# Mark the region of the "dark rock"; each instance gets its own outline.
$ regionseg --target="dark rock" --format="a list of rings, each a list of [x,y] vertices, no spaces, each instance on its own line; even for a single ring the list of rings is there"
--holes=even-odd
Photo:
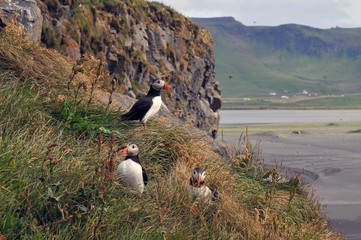
[[[77,42],[68,36],[66,35],[64,35],[61,42],[61,45],[63,49],[63,54],[73,59],[79,59],[81,56],[80,47]]]
[[[299,130],[295,130],[291,132],[294,134],[305,134],[308,132],[300,130]]]
[[[112,95],[113,101],[115,101],[121,105],[123,109],[128,110],[132,107],[137,100],[135,98],[129,97],[129,96],[117,93],[113,93]]]
[[[170,90],[163,93],[163,101],[171,113],[182,121],[189,121],[199,128],[206,131],[209,136],[217,134],[219,122],[219,110],[222,104],[221,91],[218,83],[215,79],[215,61],[212,36],[205,30],[197,26],[190,20],[184,17],[180,20],[175,21],[170,17],[165,17],[172,9],[163,9],[165,13],[160,13],[149,7],[143,6],[139,8],[134,4],[129,4],[125,1],[120,1],[114,6],[115,12],[109,6],[97,5],[96,11],[92,11],[94,5],[88,6],[86,2],[82,4],[81,10],[83,14],[91,14],[92,18],[85,18],[87,32],[84,31],[84,27],[76,26],[72,28],[82,29],[79,33],[79,40],[73,39],[80,45],[81,53],[91,50],[97,56],[102,56],[107,64],[110,75],[114,77],[122,87],[122,94],[135,98],[146,94],[152,81],[161,78],[168,83]],[[69,14],[75,6],[66,4],[65,0],[51,4],[48,0],[40,0],[43,4],[42,10],[45,20],[52,29],[57,40],[65,39],[71,43],[70,38],[76,35],[66,31],[73,30],[65,28],[71,23],[77,24]],[[59,49],[68,55],[77,55],[78,51],[75,52],[61,45]],[[102,43],[106,43],[104,48],[98,48]],[[63,11],[53,12],[61,7]],[[98,34],[98,29],[102,29],[102,33]],[[140,16],[146,16],[143,20]],[[94,34],[90,37],[86,34]],[[69,38],[63,38],[66,34]],[[125,100],[119,98],[119,102]]]
[[[211,149],[220,156],[228,162],[231,163],[231,157],[228,150],[227,146],[221,143],[214,141],[210,141]]]
[[[357,129],[357,130],[348,131],[347,133],[361,133],[361,129]]]
[[[48,10],[49,8],[49,12],[52,18],[60,19],[64,12],[62,5],[56,0],[44,0],[44,2],[47,6]]]
[[[18,12],[19,16],[16,20],[21,23],[24,27],[24,32],[27,36],[28,39],[37,44],[40,43],[42,28],[43,18],[40,10],[35,0],[4,0],[0,3],[0,7],[2,11],[3,18],[10,19],[14,12]]]
[[[216,111],[221,108],[222,104],[222,99],[219,93],[215,92],[213,92],[213,96],[214,95],[212,99],[211,106],[210,106],[213,111]]]
[[[321,171],[321,172],[327,176],[333,175],[342,171],[340,168],[335,168],[329,167],[331,168],[327,168]]]

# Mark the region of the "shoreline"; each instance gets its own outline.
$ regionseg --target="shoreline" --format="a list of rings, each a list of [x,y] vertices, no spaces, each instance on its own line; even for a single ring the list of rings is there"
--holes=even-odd
[[[240,124],[235,124],[229,125],[221,124],[220,129],[223,133],[223,142],[221,134],[216,139],[228,145],[237,144],[240,134],[247,131],[253,146],[259,142],[261,152],[266,164],[272,164],[276,160],[280,163],[291,169],[304,169],[319,177],[317,178],[309,178],[312,188],[316,190],[316,195],[322,199],[321,204],[326,206],[324,213],[328,216],[332,231],[342,231],[347,238],[351,240],[361,239],[361,188],[358,183],[361,169],[361,158],[359,161],[359,156],[361,156],[361,149],[359,145],[361,137],[360,133],[355,131],[361,129],[361,122],[343,122],[335,124],[326,123],[308,124],[254,124],[250,125]]]
[[[234,107],[224,107],[220,109],[220,111],[225,110],[361,110],[361,106],[359,107],[337,107],[331,108],[313,107],[271,107],[244,107],[240,108]]]

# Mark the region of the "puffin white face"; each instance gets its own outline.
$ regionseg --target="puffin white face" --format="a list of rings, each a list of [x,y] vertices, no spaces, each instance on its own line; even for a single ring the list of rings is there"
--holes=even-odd
[[[205,177],[206,177],[206,173],[204,169],[202,168],[195,168],[192,173],[192,178],[195,183],[197,183],[198,187],[199,187],[199,186],[202,181],[204,181]]]
[[[164,81],[160,79],[157,79],[159,80],[154,81],[151,86],[156,90],[160,91],[162,89],[168,90],[169,89],[167,83]]]
[[[124,147],[123,154],[125,156],[134,156],[138,155],[139,151],[139,150],[138,146],[134,143],[132,142],[128,142],[130,143],[126,143]]]

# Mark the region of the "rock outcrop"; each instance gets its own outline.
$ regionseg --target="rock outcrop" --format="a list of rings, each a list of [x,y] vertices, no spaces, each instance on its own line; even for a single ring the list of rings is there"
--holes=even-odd
[[[2,0],[0,2],[1,16],[6,19],[9,19],[13,17],[22,24],[24,28],[24,32],[30,40],[36,43],[40,43],[41,36],[42,30],[43,18],[40,10],[35,0]],[[18,16],[14,15],[15,12]]]
[[[75,59],[86,53],[91,53],[107,62],[109,72],[117,81],[117,94],[127,95],[135,99],[143,96],[148,91],[150,82],[160,78],[166,81],[170,87],[170,91],[164,93],[163,100],[165,104],[174,116],[185,121],[192,121],[197,127],[206,131],[210,134],[216,134],[219,120],[219,110],[222,103],[220,87],[215,79],[214,64],[213,40],[210,33],[170,8],[160,3],[141,1],[102,1],[98,4],[84,3],[80,4],[76,1],[60,0],[42,0],[38,2],[44,18],[42,40],[47,47],[56,48],[64,54]],[[115,101],[121,101],[126,98],[114,97]]]

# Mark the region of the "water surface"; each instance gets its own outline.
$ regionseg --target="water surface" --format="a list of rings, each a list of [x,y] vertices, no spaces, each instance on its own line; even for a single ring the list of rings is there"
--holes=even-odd
[[[351,109],[353,110],[221,110],[220,113],[221,117],[220,124],[268,124],[291,123],[326,123],[349,122],[357,122],[361,121],[361,110]]]

